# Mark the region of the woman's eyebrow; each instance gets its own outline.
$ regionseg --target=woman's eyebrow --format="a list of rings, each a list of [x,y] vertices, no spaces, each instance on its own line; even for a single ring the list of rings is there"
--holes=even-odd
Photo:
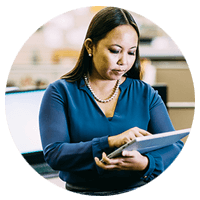
[[[113,46],[117,46],[121,48],[124,48],[120,46],[121,45],[115,44],[110,45]],[[138,47],[134,46],[129,49],[137,48]]]

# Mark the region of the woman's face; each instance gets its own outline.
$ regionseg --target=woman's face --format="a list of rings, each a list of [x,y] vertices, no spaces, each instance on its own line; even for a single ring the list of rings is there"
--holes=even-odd
[[[97,45],[93,45],[92,52],[93,58],[93,65],[91,77],[92,75],[94,79],[95,78],[107,80],[117,80],[121,78],[133,65],[135,61],[136,57],[136,52],[138,41],[138,37],[137,33],[134,28],[130,25],[122,25],[115,28],[108,33],[105,38],[104,38],[97,43]]]

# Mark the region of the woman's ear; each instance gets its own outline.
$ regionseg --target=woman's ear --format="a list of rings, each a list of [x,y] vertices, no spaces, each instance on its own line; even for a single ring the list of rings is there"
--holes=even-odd
[[[84,44],[89,56],[92,56],[93,48],[93,43],[92,39],[88,38],[87,38],[84,43]]]

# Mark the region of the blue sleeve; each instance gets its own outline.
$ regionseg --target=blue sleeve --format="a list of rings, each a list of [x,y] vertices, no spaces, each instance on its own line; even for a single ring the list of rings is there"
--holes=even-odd
[[[75,143],[70,143],[70,135],[68,127],[67,105],[67,101],[64,97],[64,92],[60,89],[51,84],[46,90],[42,100],[39,116],[39,122],[40,132],[42,143],[44,156],[47,163],[55,170],[73,172],[89,170],[98,170],[94,161],[94,157],[101,157],[102,152],[105,151],[105,152],[109,149],[108,140],[108,136],[103,137],[99,138],[95,138],[91,141]]]
[[[149,164],[148,168],[144,174],[143,173],[142,179],[147,182],[148,182],[156,177],[162,173],[174,160],[180,152],[183,146],[183,142],[182,141],[178,141],[178,142],[164,148],[154,151],[150,152],[146,154],[149,160]],[[166,108],[163,102],[157,92],[156,92],[152,89],[153,96],[152,99],[150,106],[150,114],[149,131],[153,134],[161,133],[164,132],[173,131],[175,130],[172,124],[170,119]]]

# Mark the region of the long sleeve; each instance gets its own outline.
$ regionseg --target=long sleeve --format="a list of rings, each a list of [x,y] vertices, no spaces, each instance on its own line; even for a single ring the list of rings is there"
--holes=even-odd
[[[178,142],[164,148],[154,151],[150,152],[146,154],[149,160],[149,167],[146,173],[144,174],[142,179],[148,182],[149,181],[153,179],[162,173],[174,160],[180,152],[183,146],[183,142],[182,141],[178,141]],[[154,102],[155,106],[153,106],[150,110],[150,114],[149,131],[153,134],[161,133],[164,132],[173,131],[175,130],[172,124],[165,106],[162,102],[158,104]],[[161,97],[157,97],[158,99]]]
[[[94,157],[97,156],[99,157],[102,151],[107,151],[108,147],[108,141],[107,136],[102,137],[98,138],[93,138],[92,140],[83,142],[81,141],[77,143],[71,143],[69,128],[67,109],[67,100],[65,92],[60,89],[58,90],[54,85],[50,85],[47,89],[44,95],[41,106],[40,111],[39,117],[40,131],[43,148],[44,156],[47,162],[53,169],[63,171],[69,171],[76,172],[90,170],[96,170],[96,165],[94,161]]]

